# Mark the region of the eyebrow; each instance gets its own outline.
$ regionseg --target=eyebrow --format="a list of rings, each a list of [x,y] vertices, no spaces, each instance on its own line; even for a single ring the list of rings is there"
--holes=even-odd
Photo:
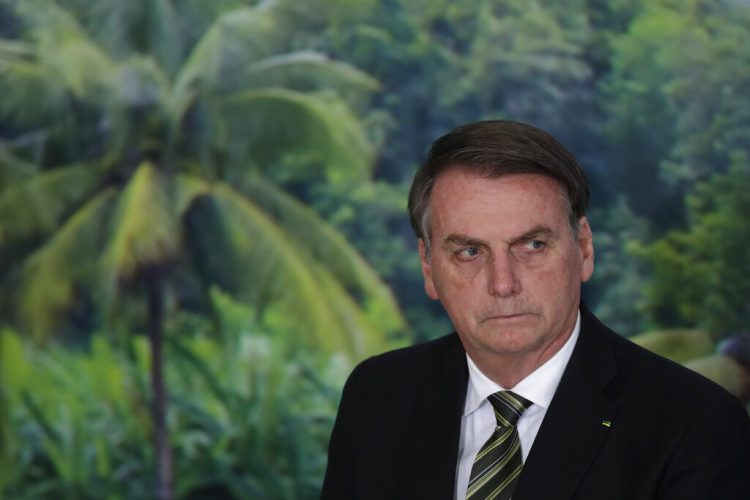
[[[450,243],[462,246],[487,246],[487,242],[483,240],[462,235],[454,233],[448,236],[444,239],[444,243]]]
[[[524,242],[532,240],[537,238],[541,236],[554,236],[556,233],[552,229],[547,226],[540,226],[535,227],[523,234],[517,238],[511,240],[510,243],[511,245],[519,242]]]
[[[552,229],[547,226],[540,225],[534,227],[517,237],[505,241],[511,246],[519,242],[523,242],[532,240],[541,236],[553,236],[556,234]],[[455,233],[449,235],[444,239],[444,243],[460,245],[461,246],[488,246],[487,242],[481,239]]]

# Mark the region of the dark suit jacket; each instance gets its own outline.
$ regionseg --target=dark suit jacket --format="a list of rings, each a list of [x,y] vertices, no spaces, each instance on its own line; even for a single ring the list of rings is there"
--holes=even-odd
[[[734,397],[703,377],[647,351],[609,330],[582,306],[581,334],[527,459],[514,495],[513,500],[622,499],[750,500],[750,423],[746,412]],[[411,499],[451,499],[453,495],[461,420],[468,378],[464,351],[456,333],[437,340],[371,358],[358,365],[346,383],[330,443],[328,467],[322,493],[322,499]]]

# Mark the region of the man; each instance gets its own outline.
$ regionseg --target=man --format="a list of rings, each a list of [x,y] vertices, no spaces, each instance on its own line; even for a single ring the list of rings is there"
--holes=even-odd
[[[414,179],[409,199],[411,221],[416,233],[427,295],[442,302],[457,332],[428,343],[380,355],[363,362],[353,372],[345,387],[330,444],[328,467],[322,492],[323,499],[461,499],[465,498],[562,499],[750,499],[750,423],[746,412],[730,394],[702,377],[636,346],[603,326],[580,302],[580,285],[594,273],[593,233],[584,214],[589,194],[583,172],[574,157],[550,135],[532,127],[511,121],[488,121],[461,126],[436,141]]]

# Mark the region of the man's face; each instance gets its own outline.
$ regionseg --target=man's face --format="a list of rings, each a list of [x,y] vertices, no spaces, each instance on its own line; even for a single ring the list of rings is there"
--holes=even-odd
[[[420,240],[420,252],[426,292],[433,299],[440,300],[451,319],[468,354],[476,361],[494,359],[494,355],[526,357],[533,363],[543,363],[561,347],[575,324],[579,303],[581,282],[588,280],[593,271],[593,249],[591,232],[587,220],[581,217],[578,241],[574,239],[569,221],[568,203],[560,186],[552,179],[540,175],[514,174],[488,180],[460,169],[452,169],[438,177],[430,198],[431,256],[427,257],[424,245]]]

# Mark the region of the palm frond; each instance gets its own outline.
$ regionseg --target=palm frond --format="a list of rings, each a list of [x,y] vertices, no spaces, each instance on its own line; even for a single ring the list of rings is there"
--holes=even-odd
[[[344,291],[336,286],[334,280],[294,243],[294,239],[243,195],[223,184],[216,184],[213,190],[212,198],[216,204],[222,231],[234,250],[233,254],[237,261],[236,273],[243,273],[239,276],[246,297],[262,311],[284,326],[287,331],[301,332],[305,345],[315,346],[326,352],[332,352],[343,349],[354,356],[361,355],[360,347],[377,344],[376,336],[382,334],[374,328],[365,328],[359,317],[358,306],[352,301],[341,301]]]
[[[33,51],[32,46],[25,42],[16,40],[0,39],[0,68],[4,68],[7,64],[23,59],[32,55]]]
[[[86,275],[95,272],[91,262],[95,260],[98,250],[103,224],[109,214],[110,203],[117,193],[112,189],[102,191],[71,215],[53,237],[27,259],[22,271],[19,295],[19,312],[22,320],[37,339],[49,334],[58,320],[58,315],[74,298],[74,283],[85,281]]]
[[[135,149],[147,150],[158,149],[167,149],[160,142],[162,136],[161,131],[169,121],[169,113],[165,106],[165,102],[170,90],[167,76],[151,57],[133,56],[118,64],[113,80],[113,85],[103,109],[107,116],[106,127],[102,131],[102,140],[106,143],[105,164],[109,163],[113,168],[117,168],[121,158],[125,157]]]
[[[115,96],[117,103],[129,107],[137,107],[142,108],[148,106],[157,107],[162,105],[169,91],[168,77],[152,57],[132,56],[117,66],[115,89],[117,93]]]
[[[375,79],[348,63],[331,59],[323,53],[310,50],[303,50],[269,57],[252,64],[248,67],[247,72],[249,83],[253,88],[268,87],[286,87],[302,90],[306,89],[329,88],[342,89],[351,88],[369,91],[379,90],[380,85]]]
[[[102,257],[105,275],[112,285],[116,280],[130,277],[145,266],[161,263],[173,256],[179,248],[179,229],[170,198],[161,178],[152,164],[144,161],[138,168],[120,196],[112,225],[112,231],[109,243]]]
[[[43,62],[50,76],[55,75],[76,98],[85,101],[95,97],[101,98],[106,97],[114,82],[110,79],[114,73],[115,65],[99,47],[84,38],[62,41],[49,41],[57,46],[54,53],[45,52]]]
[[[29,25],[32,38],[36,41],[34,59],[44,70],[48,77],[64,86],[76,98],[83,100],[106,96],[112,84],[112,77],[115,64],[109,57],[85,32],[71,14],[52,1],[38,0],[30,0],[19,3],[17,11]]]
[[[130,0],[126,2],[115,0],[78,0],[78,5],[75,11],[82,25],[108,52],[119,58],[131,56],[135,52],[152,54],[164,70],[169,74],[178,68],[182,57],[182,45],[180,37],[180,21],[175,14],[175,8],[172,0]]]
[[[39,171],[39,165],[21,158],[11,151],[13,145],[0,140],[0,192],[7,190],[15,182],[20,182],[29,177],[35,174]]]
[[[67,109],[64,89],[59,85],[59,80],[50,77],[49,72],[35,58],[34,45],[21,42],[12,42],[3,40],[0,46],[0,93],[4,96],[0,101],[0,113],[8,119],[21,123],[43,123],[45,117],[62,115]]]
[[[246,184],[244,190],[255,203],[289,234],[294,235],[295,244],[303,248],[330,272],[337,282],[341,283],[352,295],[359,298],[371,321],[378,321],[382,328],[388,332],[403,330],[405,326],[397,304],[390,290],[382,281],[374,270],[338,231],[321,219],[314,211],[291,196],[262,179],[257,178]]]
[[[331,182],[368,178],[375,153],[360,122],[342,101],[320,95],[304,93],[278,88],[240,91],[225,100],[222,110],[227,122],[228,142],[226,146],[233,164],[238,165],[247,164],[247,160],[266,166],[277,163],[288,155],[298,154],[305,157],[304,165],[321,165],[325,175]]]
[[[160,65],[168,74],[173,75],[178,71],[183,57],[183,45],[178,27],[179,23],[176,15],[175,8],[170,0],[157,0],[149,2],[151,23],[149,28],[150,46]]]
[[[167,105],[169,111],[171,128],[176,129],[180,124],[186,113],[190,108],[201,91],[201,87],[210,87],[217,78],[219,65],[216,55],[220,49],[220,34],[214,29],[210,29],[202,38],[197,46],[190,55],[177,74]]]
[[[45,233],[56,227],[65,215],[91,193],[98,183],[100,172],[92,165],[76,164],[43,172],[12,184],[0,192],[0,244],[3,238],[25,238],[32,235]]]
[[[212,183],[197,176],[189,174],[183,173],[175,175],[174,190],[175,195],[174,202],[175,212],[179,218],[182,218],[198,196],[208,195],[212,193]]]
[[[353,359],[357,361],[371,355],[385,351],[389,345],[389,338],[388,334],[393,332],[394,323],[404,326],[400,323],[400,312],[393,310],[383,310],[381,315],[368,314],[374,311],[363,310],[362,305],[357,302],[350,291],[332,274],[326,266],[316,263],[314,267],[317,279],[327,298],[343,329],[347,334],[347,351],[353,354]]]
[[[231,88],[235,81],[235,75],[240,75],[247,64],[264,56],[270,49],[269,37],[275,29],[272,9],[243,7],[229,12],[219,17],[203,35],[190,53],[175,79],[170,105],[174,122],[178,124],[199,93],[206,91],[216,92],[223,88]]]
[[[69,10],[65,9],[56,0],[24,0],[13,2],[13,9],[25,26],[26,32],[31,33],[35,36],[40,36],[46,27],[49,35],[53,37],[57,37],[61,34],[80,33],[82,30],[78,22]]]

